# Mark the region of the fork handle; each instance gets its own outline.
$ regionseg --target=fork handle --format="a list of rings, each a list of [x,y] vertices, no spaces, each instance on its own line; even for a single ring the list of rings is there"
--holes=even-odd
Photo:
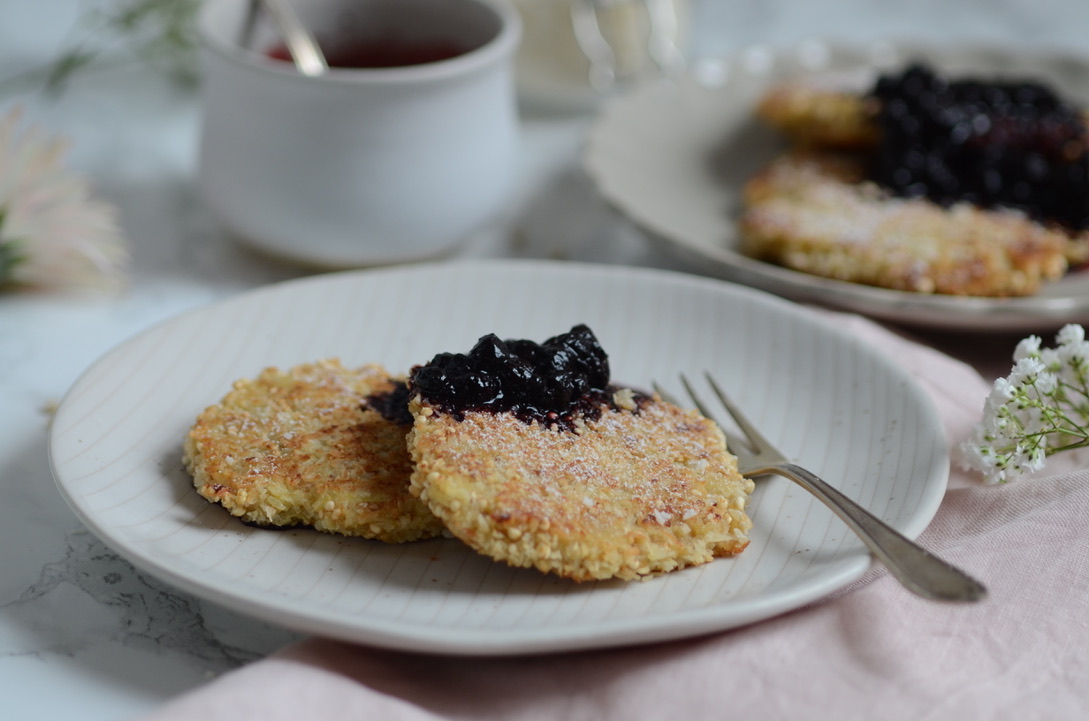
[[[986,589],[981,583],[904,536],[813,473],[793,463],[784,463],[749,472],[748,476],[772,473],[788,478],[812,493],[826,505],[857,534],[870,550],[907,589],[927,599],[950,601],[978,601],[986,597]]]

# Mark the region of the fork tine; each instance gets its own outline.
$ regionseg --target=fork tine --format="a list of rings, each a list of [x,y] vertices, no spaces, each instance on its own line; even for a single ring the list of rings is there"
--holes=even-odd
[[[675,405],[679,405],[678,400],[671,394],[659,385],[657,381],[652,381],[652,387],[654,392],[658,394],[661,399],[667,402]]]
[[[685,375],[681,373],[679,377],[693,403],[703,416],[715,422],[726,437],[729,448],[737,455],[743,451],[755,453],[759,450],[753,446],[751,440],[736,435],[727,430],[725,426],[720,422],[701,399],[700,395],[696,392]],[[729,406],[725,406],[729,412]]]
[[[714,420],[714,416],[702,401],[700,396],[693,389],[686,376],[682,373],[679,377],[688,395],[702,415],[710,419]]]
[[[703,374],[715,396],[730,415],[739,429],[745,434],[745,438],[751,451],[758,454],[768,451],[779,453],[767,438],[763,437],[762,433],[755,427],[730,398],[710,373],[705,370]],[[689,395],[696,396],[683,375],[681,379],[688,391]]]
[[[745,431],[746,437],[739,436],[729,431],[716,417],[702,400],[685,375],[682,373],[678,376],[692,402],[703,416],[717,424],[727,440],[728,446],[735,456],[754,454],[758,455],[760,451],[753,440],[762,441],[767,447],[771,446],[748,422],[727,399],[725,395],[709,376],[708,377],[717,397],[722,401],[724,406],[737,422],[738,427]],[[682,405],[674,396],[663,388],[656,381],[651,384],[655,392],[664,400],[675,405]]]
[[[728,445],[732,448],[736,446],[742,439],[737,438],[723,428],[721,423],[718,422],[702,402],[699,396],[694,393],[685,376],[680,373],[680,378],[692,402],[704,417],[716,423],[727,437]],[[675,396],[664,389],[656,381],[652,383],[653,390],[666,402],[679,406],[683,405]]]
[[[766,450],[775,450],[771,443],[758,431],[722,389],[711,374],[705,371],[705,378],[718,399],[726,409],[748,440],[750,448],[758,454]]]

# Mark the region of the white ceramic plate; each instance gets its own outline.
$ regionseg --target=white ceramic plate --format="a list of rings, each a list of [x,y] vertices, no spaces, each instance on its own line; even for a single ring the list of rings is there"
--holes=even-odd
[[[921,58],[952,76],[1035,78],[1048,82],[1068,97],[1089,107],[1089,64],[1063,56],[1022,54],[991,48],[931,48],[883,43],[864,48],[811,43],[781,53],[758,47],[720,62],[700,64],[682,81],[648,86],[606,103],[591,129],[583,161],[605,197],[670,251],[693,262],[700,271],[762,288],[794,299],[842,308],[888,320],[938,328],[973,330],[1041,331],[1069,322],[1089,322],[1089,272],[1073,273],[1032,298],[1000,299],[930,296],[877,288],[816,277],[744,257],[737,252],[735,222],[741,207],[740,191],[745,180],[786,146],[776,133],[754,120],[753,109],[759,97],[774,83],[786,78],[811,74],[832,74],[865,89],[881,70],[898,70],[911,60]]]
[[[786,480],[760,481],[751,507],[756,530],[745,553],[643,582],[574,583],[526,569],[513,569],[475,554],[453,539],[394,545],[298,530],[278,531],[248,527],[196,495],[180,461],[182,438],[198,412],[224,395],[232,381],[273,365],[283,367],[334,355],[351,365],[375,362],[403,371],[441,351],[466,351],[485,333],[541,340],[586,321],[609,352],[615,378],[646,387],[655,379],[678,391],[677,372],[713,371],[772,440],[908,535],[918,536],[938,509],[947,481],[948,458],[939,419],[928,400],[904,372],[869,347],[833,328],[805,309],[761,292],[710,279],[661,271],[528,262],[484,262],[351,272],[274,285],[177,317],[126,342],[92,365],[67,394],[54,420],[49,451],[56,480],[65,497],[90,529],[138,567],[197,595],[296,629],[378,646],[458,654],[514,654],[640,643],[710,632],[761,620],[816,600],[858,578],[871,564],[865,549],[828,510]]]

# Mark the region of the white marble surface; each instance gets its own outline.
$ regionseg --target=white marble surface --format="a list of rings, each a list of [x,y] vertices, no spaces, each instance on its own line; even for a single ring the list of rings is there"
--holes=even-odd
[[[85,367],[114,345],[167,317],[254,286],[299,275],[303,272],[247,253],[221,234],[193,193],[194,152],[199,116],[199,96],[173,87],[148,68],[131,64],[81,75],[58,97],[8,92],[0,97],[0,112],[17,103],[26,106],[28,118],[72,139],[68,165],[92,177],[98,194],[118,206],[133,252],[132,287],[120,297],[94,300],[42,295],[0,295],[0,628],[0,716],[6,719],[121,719],[140,714],[168,698],[292,641],[294,635],[179,592],[136,570],[83,529],[54,486],[47,459],[48,412]],[[849,0],[816,3],[799,0],[701,0],[695,4],[694,53],[713,57],[758,42],[784,47],[812,37],[866,41],[884,37],[941,42],[986,41],[1033,49],[1061,49],[1089,56],[1089,4],[1074,0],[922,1],[907,3]],[[504,254],[661,264],[642,238],[604,208],[576,164],[586,117],[525,113],[522,170],[508,213],[495,228],[473,239],[464,254]],[[82,0],[0,1],[0,77],[49,59],[72,38],[75,18],[93,3]]]

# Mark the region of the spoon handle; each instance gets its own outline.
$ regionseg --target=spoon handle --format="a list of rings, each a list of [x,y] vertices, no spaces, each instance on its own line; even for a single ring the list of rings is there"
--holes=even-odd
[[[242,28],[241,43],[242,47],[248,47],[251,43],[257,11],[262,5],[271,16],[283,40],[296,67],[302,75],[313,76],[320,75],[328,71],[328,63],[314,36],[303,23],[288,0],[251,0]]]

